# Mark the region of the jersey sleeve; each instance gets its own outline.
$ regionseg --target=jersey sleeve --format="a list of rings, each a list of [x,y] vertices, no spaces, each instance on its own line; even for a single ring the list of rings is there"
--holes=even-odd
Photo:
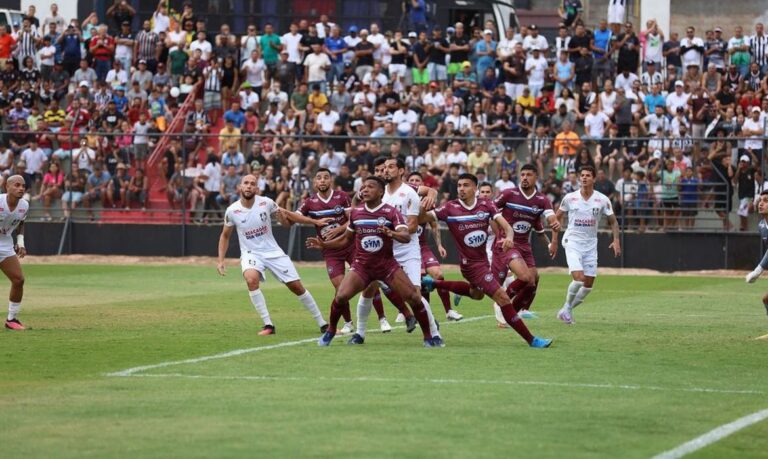
[[[402,227],[408,227],[404,218],[400,212],[393,208],[390,212],[392,224],[393,224],[393,230],[397,230],[397,228]]]
[[[434,216],[436,220],[441,221],[445,221],[448,214],[446,205],[443,205],[429,212]]]
[[[610,200],[606,197],[604,206],[603,207],[602,211],[605,216],[610,216],[614,215],[614,214]]]
[[[564,212],[570,212],[568,195],[567,195],[561,200],[559,209]]]
[[[550,200],[550,199],[545,196],[543,200],[543,210],[542,214],[544,218],[547,218],[555,214],[554,213],[554,212],[552,204]]]
[[[414,191],[413,193],[409,193],[409,199],[407,204],[406,215],[410,217],[411,216],[418,216],[420,212],[420,201],[417,193]]]
[[[224,220],[224,226],[228,227],[232,227],[236,225],[235,224],[231,214],[232,211],[230,207],[225,211]]]
[[[304,199],[296,210],[295,212],[301,215],[306,216],[307,216],[308,210],[308,204],[309,198],[305,199]]]
[[[350,211],[348,224],[347,226],[347,230],[351,232],[355,232],[355,227],[354,223],[355,219],[355,208]]]
[[[504,190],[497,196],[495,200],[493,200],[494,205],[499,209],[503,209],[505,206],[507,202],[508,196],[508,190]]]
[[[274,214],[278,209],[279,208],[273,200],[268,198],[265,198],[265,199],[267,203],[267,209],[270,214]]]

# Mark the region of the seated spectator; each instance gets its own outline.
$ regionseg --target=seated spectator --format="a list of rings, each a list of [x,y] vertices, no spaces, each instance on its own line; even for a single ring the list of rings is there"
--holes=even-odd
[[[106,187],[107,198],[108,202],[112,203],[112,207],[116,207],[116,203],[120,202],[128,211],[129,207],[126,198],[126,194],[131,178],[127,173],[127,168],[125,164],[121,162],[116,165],[114,173],[111,178],[111,184]]]
[[[44,219],[47,221],[52,221],[50,210],[53,200],[58,199],[62,196],[62,192],[64,184],[64,175],[57,162],[52,162],[48,167],[48,171],[43,178],[41,191],[38,195],[33,197],[33,200],[42,200],[44,211]]]
[[[229,165],[226,169],[226,174],[222,177],[220,187],[219,194],[216,198],[217,203],[221,206],[227,207],[239,199],[239,185],[241,177],[237,172],[235,165]]]
[[[111,175],[106,171],[101,163],[98,162],[93,165],[93,172],[88,176],[86,184],[87,190],[83,197],[83,204],[88,210],[88,214],[91,220],[94,220],[93,205],[98,202],[106,207],[112,204],[109,199],[107,190],[111,183]]]

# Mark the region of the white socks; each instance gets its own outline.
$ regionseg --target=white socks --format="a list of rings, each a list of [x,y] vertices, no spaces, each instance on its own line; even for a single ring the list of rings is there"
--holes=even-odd
[[[252,303],[257,311],[261,317],[265,325],[273,325],[267,309],[265,298],[261,290],[257,289],[253,291],[249,291],[249,295]]]
[[[426,310],[428,316],[430,329],[430,334],[434,337],[441,337],[438,329],[428,301],[423,297],[421,299],[422,303]]]
[[[499,305],[495,303],[493,305],[496,321],[502,324],[506,324],[506,321],[501,310]]]
[[[21,305],[20,301],[19,303],[9,302],[8,313],[7,320],[11,320],[15,319],[20,310],[21,306]]]
[[[571,304],[571,310],[579,305],[580,305],[592,290],[592,288],[581,287],[576,294],[574,299],[572,303]]]
[[[573,308],[573,302],[579,290],[583,286],[583,282],[573,280],[568,286],[566,300],[564,306],[566,308],[569,310]]]
[[[298,296],[298,298],[301,302],[305,308],[313,317],[317,321],[318,326],[322,327],[328,323],[323,319],[322,314],[310,292],[306,289],[303,295]]]
[[[357,324],[356,333],[362,337],[365,337],[367,329],[367,323],[372,307],[373,298],[366,298],[360,295],[357,306]]]

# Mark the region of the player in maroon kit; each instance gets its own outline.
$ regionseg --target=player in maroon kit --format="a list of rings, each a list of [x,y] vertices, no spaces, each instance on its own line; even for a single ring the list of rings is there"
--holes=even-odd
[[[345,192],[332,189],[333,179],[331,172],[325,168],[319,168],[313,180],[316,194],[304,200],[295,213],[286,213],[289,224],[296,223],[312,224],[306,220],[315,219],[327,219],[328,223],[324,226],[316,226],[317,235],[324,239],[328,239],[328,235],[335,229],[346,225],[351,204],[349,195]],[[354,245],[350,244],[349,246],[336,250],[322,250],[329,278],[335,289],[337,289],[345,273],[345,262],[351,266],[354,259]],[[345,323],[341,333],[349,333],[354,329],[350,315],[344,315]],[[385,317],[382,302],[373,304],[380,320]],[[387,332],[392,328],[388,326],[381,331]]]
[[[508,296],[513,299],[512,304],[520,315],[526,314],[536,294],[539,278],[530,242],[531,231],[541,234],[547,242],[550,256],[554,257],[557,253],[559,222],[555,216],[550,200],[544,195],[536,190],[537,174],[536,165],[526,164],[521,167],[519,187],[505,190],[495,199],[495,204],[511,227],[514,233],[514,248],[505,251],[497,244],[493,247],[492,271],[498,275],[499,282],[503,283],[509,271],[515,274],[515,279],[506,289]],[[542,216],[546,219],[553,233],[551,243],[543,233]],[[504,237],[500,234],[496,237]]]
[[[344,310],[349,311],[349,299],[362,291],[374,281],[382,281],[403,298],[410,306],[423,332],[425,347],[434,347],[429,328],[429,320],[420,295],[393,256],[393,239],[405,243],[410,240],[410,233],[402,215],[397,209],[381,202],[385,188],[385,182],[377,177],[367,177],[361,189],[361,196],[364,204],[354,208],[351,212],[347,231],[341,236],[328,242],[318,237],[307,238],[307,247],[319,249],[338,249],[350,245],[353,239],[356,250],[355,258],[349,272],[344,277],[337,291],[331,307],[329,327],[317,343],[321,346],[329,346],[336,333],[338,321]]]
[[[440,262],[432,251],[427,242],[427,226],[431,230],[437,246],[438,252],[441,258],[445,258],[446,254],[445,248],[442,246],[440,230],[436,222],[420,224],[418,230],[421,253],[422,275],[426,274],[435,279],[444,280]],[[449,292],[443,289],[438,289],[438,294],[446,312],[446,319],[457,321],[464,319],[462,315],[451,307],[450,302],[450,296]],[[417,189],[423,185],[423,179],[420,173],[416,172],[412,172],[408,177],[408,184]],[[424,292],[424,296],[429,301],[428,292]],[[427,211],[434,209],[430,208]]]
[[[494,221],[504,230],[497,238],[497,242],[504,251],[514,247],[514,231],[498,210],[492,201],[477,197],[478,178],[471,174],[460,174],[457,188],[459,200],[450,201],[427,215],[426,221],[445,221],[459,251],[461,273],[468,282],[425,279],[424,283],[428,289],[443,288],[458,294],[478,300],[485,295],[493,298],[499,305],[505,320],[531,347],[540,348],[549,347],[552,340],[533,336],[517,313],[509,297],[492,272],[487,259],[486,246],[488,236],[487,229],[490,221]]]

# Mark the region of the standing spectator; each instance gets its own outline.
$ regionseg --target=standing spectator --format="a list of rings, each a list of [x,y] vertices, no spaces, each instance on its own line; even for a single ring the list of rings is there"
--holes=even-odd
[[[325,93],[327,90],[327,79],[326,74],[331,68],[331,62],[327,54],[321,53],[322,47],[320,44],[314,44],[310,47],[312,48],[312,53],[307,55],[304,61],[304,66],[307,68],[305,73],[304,80],[306,82],[311,86],[320,85],[321,92]]]
[[[409,17],[411,29],[419,33],[427,29],[427,20],[425,0],[410,0],[410,6]]]
[[[681,220],[683,227],[689,229],[693,228],[699,202],[699,195],[700,181],[696,176],[692,167],[687,167],[684,172],[683,176],[680,180]]]
[[[5,66],[8,61],[12,58],[12,53],[16,47],[16,41],[11,35],[6,32],[6,27],[2,26],[0,29],[0,71],[5,70]]]
[[[682,73],[681,46],[677,32],[671,32],[669,40],[665,42],[662,48],[662,55],[666,58],[667,66],[675,68],[678,78]]]
[[[48,171],[43,178],[42,187],[39,195],[35,196],[33,199],[43,201],[44,214],[44,218],[47,222],[52,220],[50,212],[50,208],[53,200],[61,198],[64,182],[64,175],[58,163],[54,162],[48,166]]]
[[[539,34],[538,28],[534,23],[528,27],[530,34],[523,39],[523,49],[528,52],[529,57],[533,55],[533,51],[537,49],[545,55],[547,54],[549,47],[548,41],[544,36]]]
[[[88,176],[88,172],[79,169],[77,162],[73,162],[70,173],[66,175],[64,185],[65,191],[62,195],[61,203],[65,219],[70,217],[70,212],[76,208],[82,201],[86,186]]]
[[[631,22],[626,22],[624,33],[618,34],[615,39],[614,49],[618,51],[617,72],[628,71],[632,73],[636,73],[639,65],[640,49],[640,43],[639,39],[636,35]]]
[[[160,0],[155,11],[152,16],[154,25],[153,30],[156,34],[158,34],[169,31],[170,26],[170,18],[168,15],[167,7],[168,3],[167,0]]]
[[[62,30],[65,25],[65,20],[62,16],[58,14],[58,5],[54,3],[50,6],[51,15],[45,18],[43,22],[43,30],[48,30],[50,25],[51,24],[55,24],[58,30]]]
[[[664,33],[659,27],[655,19],[650,19],[647,23],[647,28],[641,35],[641,42],[643,42],[643,59],[648,64],[653,61],[654,65],[658,69],[662,68],[663,58]]]
[[[760,72],[764,75],[768,72],[768,36],[764,32],[764,25],[758,22],[755,26],[755,34],[749,41],[751,55],[752,54],[754,62],[757,63],[760,68]]]
[[[732,207],[733,181],[735,174],[735,170],[731,163],[731,155],[723,150],[712,148],[707,158],[711,161],[714,172],[711,177],[711,181],[717,183],[712,188],[714,199],[714,210],[722,220],[724,231],[730,231],[731,225],[729,218]]]
[[[749,117],[745,119],[741,129],[741,136],[750,137],[744,142],[744,147],[755,159],[758,166],[762,161],[762,152],[763,144],[761,139],[764,135],[764,125],[761,121],[761,109],[758,107],[752,107]]]
[[[34,195],[40,191],[39,188],[42,182],[44,172],[47,168],[47,157],[45,153],[39,146],[36,138],[32,137],[29,143],[29,147],[24,150],[20,155],[20,159],[26,163],[26,169],[24,171],[26,182],[32,184],[28,192]]]
[[[598,28],[593,33],[593,43],[591,49],[593,53],[594,60],[593,73],[593,78],[598,88],[603,86],[604,81],[612,78],[613,72],[613,60],[611,57],[613,50],[612,48],[613,34],[609,28],[606,20],[600,20]]]
[[[159,35],[151,29],[151,24],[149,20],[143,21],[143,28],[135,37],[133,57],[136,61],[145,60],[150,71],[155,72],[160,52],[160,42]]]
[[[99,81],[102,82],[106,81],[107,74],[110,70],[115,49],[115,43],[113,38],[107,35],[107,27],[103,25],[98,28],[98,35],[92,38],[89,46],[90,52],[93,57],[94,66]]]
[[[264,28],[264,34],[260,37],[259,42],[261,48],[263,60],[266,67],[266,72],[265,79],[268,86],[275,74],[275,70],[278,62],[278,54],[281,49],[281,40],[279,36],[274,33],[273,25],[271,23],[267,23]]]
[[[537,98],[541,95],[542,88],[544,87],[546,74],[548,67],[547,60],[541,55],[541,51],[538,47],[530,49],[532,54],[526,61],[525,68],[528,78],[528,88],[532,97]]]
[[[744,154],[740,157],[734,181],[738,187],[737,192],[739,203],[738,213],[740,221],[740,231],[746,231],[747,229],[749,214],[754,211],[754,207],[753,203],[755,196],[755,169],[752,165],[752,160],[749,155]]]
[[[708,59],[708,65],[712,63],[720,74],[725,73],[726,65],[725,54],[729,45],[722,38],[722,27],[715,27],[712,38],[707,40],[705,44],[705,55]]]
[[[662,185],[661,192],[661,200],[663,209],[662,230],[672,229],[678,223],[677,219],[679,215],[679,186],[681,175],[681,170],[674,168],[674,161],[668,158],[664,163],[664,167],[661,173],[661,181]]]
[[[470,53],[472,49],[470,38],[465,32],[465,25],[461,22],[455,22],[455,35],[451,38],[449,50],[450,50],[450,63],[447,70],[449,78],[453,78],[453,76],[460,72],[464,61],[470,61]],[[482,75],[478,75],[478,79],[482,79]]]
[[[131,30],[129,21],[125,21],[121,24],[121,28],[115,40],[116,44],[115,55],[115,59],[121,61],[123,68],[130,69],[133,62],[133,52],[135,45],[134,35]]]
[[[743,30],[741,26],[735,26],[734,36],[728,41],[727,51],[730,56],[730,65],[735,66],[742,78],[746,77],[749,71],[750,57],[750,46],[748,38],[743,35]]]
[[[686,37],[681,40],[680,47],[683,67],[687,69],[692,66],[697,66],[700,70],[702,67],[702,60],[705,49],[703,40],[699,37],[695,37],[695,28],[691,26],[686,29]]]
[[[580,0],[563,0],[562,4],[558,11],[565,27],[570,27],[576,23],[580,18],[583,10],[583,6]]]
[[[106,16],[113,19],[115,26],[115,30],[119,30],[125,22],[131,23],[136,13],[135,9],[130,4],[127,0],[115,0],[113,4],[106,10]]]
[[[348,49],[345,41],[340,35],[340,29],[337,25],[333,25],[330,31],[330,35],[324,38],[324,52],[328,55],[331,62],[331,71],[327,73],[327,83],[331,86],[334,82],[334,78],[341,82],[341,77],[344,67],[344,55]],[[393,61],[402,61],[401,77],[405,77],[405,54],[408,52],[403,44],[402,54],[399,50],[393,53]],[[397,31],[395,35],[395,46],[399,46],[402,44],[401,37],[401,32]],[[395,78],[398,73],[392,71],[393,67],[390,64],[390,76]]]
[[[483,33],[483,40],[477,42],[474,48],[474,53],[477,58],[477,64],[476,66],[478,75],[485,75],[487,69],[491,68],[494,65],[496,54],[497,43],[492,38],[494,32],[487,28]]]
[[[372,71],[374,63],[374,59],[373,55],[374,51],[374,44],[367,40],[369,34],[366,29],[360,30],[360,42],[354,47],[355,57],[355,72],[359,80],[362,81],[366,74]]]

